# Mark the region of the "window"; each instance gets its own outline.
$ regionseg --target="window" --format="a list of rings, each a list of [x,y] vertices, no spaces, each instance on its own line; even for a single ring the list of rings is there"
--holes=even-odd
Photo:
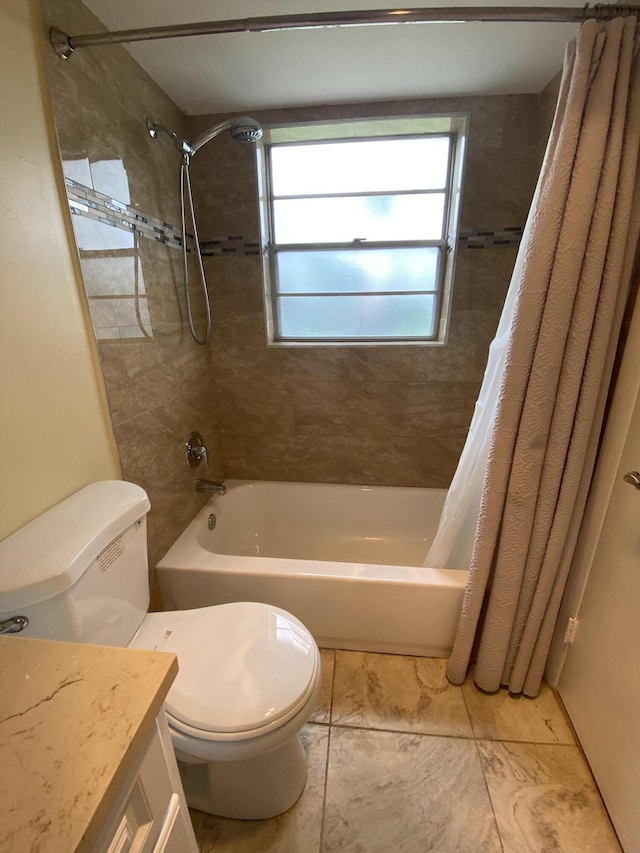
[[[451,277],[451,235],[457,215],[457,188],[461,153],[461,134],[451,129],[425,129],[426,120],[403,121],[404,132],[389,133],[389,126],[401,121],[372,122],[271,129],[263,153],[263,222],[269,249],[265,272],[270,338],[273,343],[441,343],[445,340],[449,285]],[[442,118],[430,122],[443,126]]]

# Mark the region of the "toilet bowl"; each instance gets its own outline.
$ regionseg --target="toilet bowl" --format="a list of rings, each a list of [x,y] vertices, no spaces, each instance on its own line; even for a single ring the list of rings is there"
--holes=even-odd
[[[279,608],[256,602],[235,603],[185,611],[147,613],[149,593],[145,514],[151,509],[146,493],[136,485],[121,481],[105,481],[90,484],[0,542],[0,620],[15,623],[22,636],[173,652],[178,656],[179,673],[168,694],[165,709],[189,805],[220,816],[248,819],[270,818],[288,809],[299,797],[305,785],[307,762],[298,735],[314,708],[320,688],[321,668],[318,647],[305,626],[291,614]]]
[[[298,735],[316,705],[321,679],[320,655],[314,639],[300,621],[284,610],[263,604],[243,602],[191,610],[148,614],[128,646],[176,653],[180,669],[164,706],[189,806],[230,818],[257,819],[275,816],[289,809],[302,793],[306,781],[307,763]]]

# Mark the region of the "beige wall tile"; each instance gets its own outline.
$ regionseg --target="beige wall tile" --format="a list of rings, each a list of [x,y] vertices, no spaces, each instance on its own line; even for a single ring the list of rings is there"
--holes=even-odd
[[[467,434],[464,430],[431,436],[427,442],[423,436],[377,436],[342,434],[325,435],[259,434],[232,435],[226,432],[223,437],[225,452],[224,462],[226,476],[241,479],[272,479],[290,481],[343,483],[365,485],[373,484],[448,488]],[[241,453],[235,452],[233,461],[228,454],[229,446],[242,449]]]
[[[213,405],[204,392],[193,399],[194,395],[187,394],[121,423],[115,429],[125,478],[142,486],[148,493],[152,506],[151,515],[156,524],[158,551],[163,555],[208,499],[207,495],[195,492],[195,480],[201,477],[218,480],[222,479],[221,452],[215,436],[206,429],[213,419]],[[185,440],[192,430],[199,430],[210,453],[210,467],[189,468],[184,457]]]
[[[513,266],[515,249],[459,250],[448,346],[439,347],[266,347],[260,258],[208,258],[207,267],[213,287],[214,313],[218,320],[234,328],[225,332],[227,346],[213,355],[222,408],[225,412],[223,429],[237,448],[244,439],[244,454],[236,455],[228,470],[231,476],[442,487],[449,486],[462,447]],[[457,111],[469,111],[471,117],[468,156],[462,207],[462,227],[488,229],[523,226],[535,184],[550,115],[538,96],[508,96],[504,97],[416,100],[396,103],[348,105],[264,111],[255,117],[266,123]],[[192,167],[202,235],[239,234],[253,237],[257,233],[255,171],[251,149],[222,138],[200,152]],[[189,118],[191,136],[227,117],[216,115]],[[404,438],[421,437],[426,448]]]
[[[128,233],[74,216],[82,248],[81,261],[92,314],[100,345],[102,368],[124,476],[147,490],[153,507],[149,519],[149,555],[152,568],[208,498],[194,490],[197,477],[223,478],[222,449],[217,435],[213,368],[208,349],[194,343],[185,324],[181,252],[143,237],[135,241]],[[87,160],[88,184],[109,195],[109,178],[95,165],[111,160],[124,176],[119,186],[127,187],[131,198],[117,198],[144,213],[177,226],[179,222],[179,154],[163,137],[153,142],[145,129],[147,115],[186,136],[186,117],[120,46],[77,54],[70,63],[61,63],[47,46],[45,51],[62,159],[75,167],[83,158]],[[44,25],[55,25],[68,31],[98,31],[104,28],[79,0],[56,0],[43,4]],[[212,456],[211,468],[188,469],[183,455],[186,436],[195,428],[202,432]],[[203,316],[203,302],[191,260],[192,300],[196,322]],[[152,571],[152,607],[160,606],[155,576]]]

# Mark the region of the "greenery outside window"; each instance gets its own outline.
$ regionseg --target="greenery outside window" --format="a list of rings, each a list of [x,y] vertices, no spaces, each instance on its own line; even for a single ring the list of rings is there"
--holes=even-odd
[[[265,260],[265,290],[270,343],[299,344],[445,343],[452,274],[454,235],[457,220],[465,117],[441,117],[424,119],[382,120],[271,128],[260,151],[262,226],[269,250]]]

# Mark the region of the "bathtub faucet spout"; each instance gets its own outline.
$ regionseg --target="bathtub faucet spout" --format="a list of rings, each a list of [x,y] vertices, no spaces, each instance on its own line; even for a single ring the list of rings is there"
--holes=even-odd
[[[212,492],[221,496],[226,494],[226,487],[224,483],[202,479],[197,479],[195,489],[199,492]]]

